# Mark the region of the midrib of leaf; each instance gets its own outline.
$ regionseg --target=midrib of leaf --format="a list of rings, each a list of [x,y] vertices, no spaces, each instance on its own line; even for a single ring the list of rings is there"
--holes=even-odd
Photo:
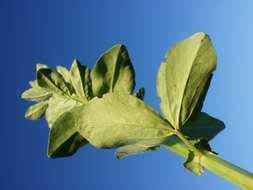
[[[174,133],[174,131],[175,130],[171,129],[165,125],[162,126],[164,127],[148,127],[146,124],[145,126],[143,125],[132,123],[122,123],[118,122],[114,123],[113,122],[107,123],[108,122],[103,122],[103,125],[107,125],[107,126],[111,125],[115,125],[115,124],[127,127],[128,126],[137,126],[136,129],[137,127],[140,128],[150,129],[157,130],[166,130],[171,133]],[[95,122],[89,122],[91,121],[87,122],[87,123],[92,125],[93,124],[97,125],[97,123]]]
[[[181,95],[180,100],[179,104],[180,102],[180,107],[178,111],[177,124],[179,125],[174,127],[177,129],[180,129],[182,126],[181,127],[182,123],[180,121],[182,109],[182,104],[184,97],[185,91],[186,93],[186,88],[188,84],[190,76],[193,66],[194,63],[198,56],[198,54],[200,47],[202,44],[203,43],[199,43],[199,44],[196,51],[194,58],[191,63],[191,65],[188,73],[187,74],[187,79],[185,83],[183,93]],[[167,78],[166,79],[167,81]]]

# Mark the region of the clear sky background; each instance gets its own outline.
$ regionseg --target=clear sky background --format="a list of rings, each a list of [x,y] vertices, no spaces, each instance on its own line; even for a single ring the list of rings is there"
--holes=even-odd
[[[218,66],[212,81],[210,89],[204,105],[204,111],[224,121],[227,128],[211,143],[214,149],[222,157],[253,172],[253,143],[252,139],[253,129],[252,123],[253,91],[253,0],[224,0],[194,1],[142,0],[138,1],[134,0],[123,1],[119,0],[79,0],[67,1],[45,0],[41,1],[27,0],[1,0],[0,5],[0,21],[1,89],[1,117],[2,121],[0,137],[1,149],[0,162],[1,166],[0,177],[0,190],[99,190],[103,189],[114,190],[183,190],[187,189],[224,190],[235,190],[239,188],[209,172],[205,172],[203,176],[197,177],[183,168],[183,159],[174,154],[163,149],[155,152],[129,157],[118,161],[114,156],[114,150],[98,150],[88,145],[71,158],[50,160],[46,154],[48,130],[45,120],[31,121],[25,120],[23,115],[29,103],[20,99],[20,93],[28,87],[28,81],[35,78],[35,64],[39,62],[45,63],[54,68],[57,64],[69,67],[73,59],[77,58],[84,64],[93,66],[99,55],[115,43],[122,43],[126,45],[135,68],[136,74],[137,87],[144,85],[147,91],[146,102],[159,111],[159,100],[156,93],[156,77],[159,66],[167,50],[176,42],[183,39],[196,32],[201,31],[208,33],[212,39],[218,55]]]

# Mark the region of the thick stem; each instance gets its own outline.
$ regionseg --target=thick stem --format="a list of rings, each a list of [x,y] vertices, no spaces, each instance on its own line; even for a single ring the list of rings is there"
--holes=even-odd
[[[253,174],[220,158],[216,155],[210,152],[207,151],[202,154],[201,161],[202,165],[207,169],[212,172],[220,176],[237,185],[246,190],[253,190]],[[189,150],[190,149],[177,138],[177,137],[173,136],[167,140],[164,145],[165,148],[183,157],[187,157]]]
[[[201,154],[201,153],[190,141],[185,138],[185,137],[181,132],[177,131],[176,130],[175,134],[188,148],[190,150],[195,152],[199,154]]]

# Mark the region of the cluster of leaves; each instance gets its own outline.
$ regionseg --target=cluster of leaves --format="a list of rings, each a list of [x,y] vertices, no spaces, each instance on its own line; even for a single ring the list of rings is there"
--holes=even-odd
[[[60,66],[54,71],[41,64],[37,64],[37,79],[30,82],[31,88],[22,94],[22,98],[38,102],[28,108],[25,117],[32,120],[40,119],[44,114],[50,129],[48,151],[48,156],[53,158],[73,155],[79,148],[88,143],[98,148],[118,148],[116,154],[117,158],[150,150],[155,150],[168,141],[172,136],[180,139],[179,143],[186,143],[189,147],[189,154],[184,166],[197,175],[203,172],[200,156],[201,151],[211,151],[208,141],[215,137],[225,126],[222,122],[201,111],[202,107],[216,64],[216,55],[208,36],[203,33],[197,33],[192,36],[174,45],[169,51],[159,70],[157,84],[157,89],[161,102],[160,106],[164,117],[155,111],[144,102],[144,87],[133,94],[135,83],[134,70],[125,46],[117,45],[111,48],[100,57],[92,70],[86,66],[82,65],[75,59],[70,70]]]

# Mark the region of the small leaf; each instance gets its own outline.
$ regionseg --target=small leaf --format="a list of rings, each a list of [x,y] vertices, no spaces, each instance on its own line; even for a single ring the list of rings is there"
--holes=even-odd
[[[134,74],[134,70],[127,51],[126,47],[123,45],[115,45],[101,56],[94,67],[91,74],[92,82],[92,87],[94,96],[102,97],[103,93],[113,92],[117,92],[131,94],[134,88],[135,84]]]
[[[32,88],[31,88],[27,90],[22,93],[21,98],[32,101],[40,101],[50,98],[52,95],[52,93],[51,93],[45,89],[43,88],[34,87]]]
[[[42,117],[44,114],[46,110],[48,105],[47,102],[48,101],[42,101],[38,103],[33,105],[28,108],[25,114],[25,118],[32,120],[36,120]]]
[[[143,100],[144,100],[145,93],[145,89],[146,88],[142,87],[137,91],[135,96],[140,99]]]
[[[71,94],[64,80],[61,75],[56,72],[53,71],[49,69],[40,69],[37,73],[37,79],[39,86],[47,89],[54,92],[62,95],[66,94],[70,95]]]
[[[209,140],[208,141],[212,139],[220,132],[225,128],[225,126],[223,122],[215,118],[210,116],[207,114],[203,112],[201,112],[193,118],[187,122],[181,131],[184,135],[189,137],[191,141],[192,140],[203,139]]]
[[[49,67],[47,65],[38,63],[37,65],[36,63],[36,71],[39,71],[41,69],[45,69]]]
[[[64,113],[70,110],[75,107],[82,105],[84,102],[74,93],[74,89],[72,85],[70,80],[68,70],[63,67],[57,67],[57,72],[51,70],[47,68],[43,65],[37,65],[37,80],[31,81],[29,82],[32,88],[29,89],[22,94],[22,98],[30,100],[38,101],[47,100],[45,106],[40,109],[39,105],[42,105],[42,103],[37,104],[30,107],[26,113],[26,117],[30,119],[36,119],[43,116],[45,112],[46,119],[48,123],[49,128],[53,125],[56,120]],[[75,133],[55,152],[50,157],[59,157],[70,156],[75,152],[82,146],[88,142],[78,133]],[[84,80],[87,80],[87,76],[84,76]],[[89,74],[90,70],[85,74],[85,75]],[[84,90],[91,90],[91,88],[87,89]],[[88,81],[84,81],[85,83]]]
[[[86,75],[90,75],[89,71],[86,71],[90,69],[87,67],[82,66],[79,62],[79,61],[75,59],[73,62],[70,72],[70,76],[72,85],[74,86],[75,91],[77,95],[77,96],[86,101],[88,101],[89,98],[85,92],[85,91],[89,90],[87,86],[88,85],[90,85],[89,76]]]
[[[98,148],[110,148],[131,145],[138,145],[146,147],[140,151],[148,150],[152,147],[158,147],[168,136],[172,135],[173,132],[168,123],[161,118],[159,114],[154,111],[142,101],[130,95],[114,93],[110,93],[103,96],[103,98],[94,98],[89,103],[84,106],[75,107],[70,111],[65,113],[56,121],[51,130],[49,140],[49,156],[53,155],[72,135],[78,132],[91,144]],[[131,154],[133,151],[129,151]]]
[[[66,68],[61,66],[57,66],[56,69],[57,72],[64,78],[65,82],[71,83],[70,73],[69,72]]]
[[[201,156],[194,153],[195,152],[190,151],[186,160],[184,164],[185,169],[186,168],[193,173],[198,176],[199,176],[204,172],[204,168],[201,163]]]
[[[181,128],[187,121],[191,117],[197,106],[201,105],[200,99],[204,100],[203,96],[210,79],[211,73],[215,70],[216,64],[216,55],[209,37],[203,33],[197,33],[173,46],[167,54],[164,63],[161,64],[158,75],[157,86],[158,95],[161,99],[161,103],[160,106],[162,111],[171,124],[176,128]]]
[[[39,87],[37,81],[38,80],[33,80],[28,82],[30,83],[29,84],[32,88]]]

